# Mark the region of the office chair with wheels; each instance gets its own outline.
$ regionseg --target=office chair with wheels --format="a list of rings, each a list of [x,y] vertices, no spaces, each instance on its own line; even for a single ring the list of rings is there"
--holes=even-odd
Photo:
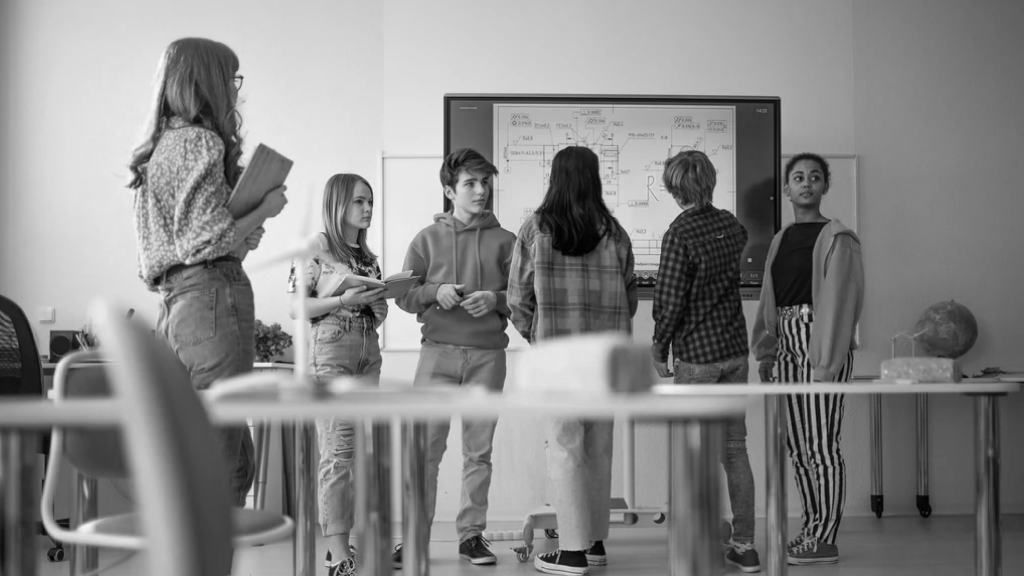
[[[0,395],[29,395],[40,396],[44,393],[42,364],[31,326],[24,312],[14,301],[0,295]],[[44,466],[48,466],[50,435],[45,433],[38,436],[38,444],[32,448],[44,455]],[[51,536],[54,546],[48,550],[47,555],[50,561],[62,561],[65,554],[62,543]],[[66,528],[69,523],[69,519],[60,519],[59,524]],[[38,527],[39,534],[47,534],[40,523]]]
[[[150,572],[155,575],[197,575],[224,576],[230,572],[233,545],[258,545],[286,538],[295,529],[291,520],[275,513],[229,507],[226,473],[216,436],[198,394],[193,390],[188,372],[166,345],[151,336],[149,331],[100,305],[95,316],[103,351],[83,351],[64,357],[58,365],[54,383],[55,403],[67,398],[112,395],[123,404],[124,421],[120,430],[53,429],[53,462],[46,476],[41,504],[44,526],[63,541],[80,545],[149,551]],[[97,518],[68,531],[55,525],[50,509],[60,468],[65,458],[86,475],[101,478],[133,478],[138,512]]]

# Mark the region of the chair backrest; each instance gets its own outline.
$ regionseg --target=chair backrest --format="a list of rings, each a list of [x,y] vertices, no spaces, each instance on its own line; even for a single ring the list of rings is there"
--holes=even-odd
[[[17,304],[0,294],[0,395],[41,395],[43,386],[42,365],[31,327],[25,314]]]
[[[232,570],[232,524],[227,474],[216,435],[187,370],[170,349],[137,323],[127,322],[123,312],[101,302],[94,306],[94,316],[105,353],[111,361],[109,367],[113,392],[125,405],[123,425],[125,445],[130,460],[143,528],[148,544],[148,574],[155,576],[226,576]]]
[[[130,471],[125,457],[122,435],[119,429],[81,428],[67,428],[57,432],[63,434],[63,456],[80,472],[90,477],[119,479],[130,477]],[[109,367],[99,350],[72,352],[63,357],[58,364],[54,377],[54,401],[60,402],[67,398],[107,397],[111,395]]]

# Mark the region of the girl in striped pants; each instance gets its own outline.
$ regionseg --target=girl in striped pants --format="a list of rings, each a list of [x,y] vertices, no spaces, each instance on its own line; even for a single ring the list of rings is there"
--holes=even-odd
[[[784,192],[794,207],[795,223],[781,230],[774,238],[767,257],[763,286],[751,346],[758,361],[761,380],[797,383],[848,381],[851,376],[856,327],[863,304],[864,277],[859,238],[838,220],[829,220],[820,213],[822,197],[828,192],[830,177],[828,164],[820,155],[805,153],[793,157],[787,164]],[[840,447],[844,400],[843,394],[805,394],[788,396],[788,445],[803,509],[801,533],[788,544],[789,564],[817,564],[838,562],[839,554],[836,539],[845,501],[845,465]]]

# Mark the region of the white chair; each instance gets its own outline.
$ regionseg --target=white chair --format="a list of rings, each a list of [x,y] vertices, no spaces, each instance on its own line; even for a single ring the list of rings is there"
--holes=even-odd
[[[105,305],[97,305],[95,317],[103,347],[102,352],[90,351],[65,356],[58,365],[54,381],[55,403],[72,397],[112,395],[124,405],[121,430],[53,429],[52,459],[44,481],[41,509],[44,526],[53,537],[69,544],[149,551],[149,574],[164,576],[224,576],[230,573],[234,545],[258,545],[284,539],[295,530],[291,519],[275,513],[230,507],[226,473],[215,433],[187,371],[171,350],[141,327]],[[133,478],[138,511],[93,519],[71,530],[59,527],[52,516],[52,502],[64,457],[84,475],[99,478]]]

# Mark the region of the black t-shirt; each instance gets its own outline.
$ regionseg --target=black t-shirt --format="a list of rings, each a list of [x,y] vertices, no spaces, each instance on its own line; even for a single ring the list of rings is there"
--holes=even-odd
[[[772,264],[771,270],[776,302],[778,307],[806,304],[813,304],[812,298],[813,251],[817,239],[826,222],[813,222],[809,223],[796,223],[785,230],[776,256]]]

